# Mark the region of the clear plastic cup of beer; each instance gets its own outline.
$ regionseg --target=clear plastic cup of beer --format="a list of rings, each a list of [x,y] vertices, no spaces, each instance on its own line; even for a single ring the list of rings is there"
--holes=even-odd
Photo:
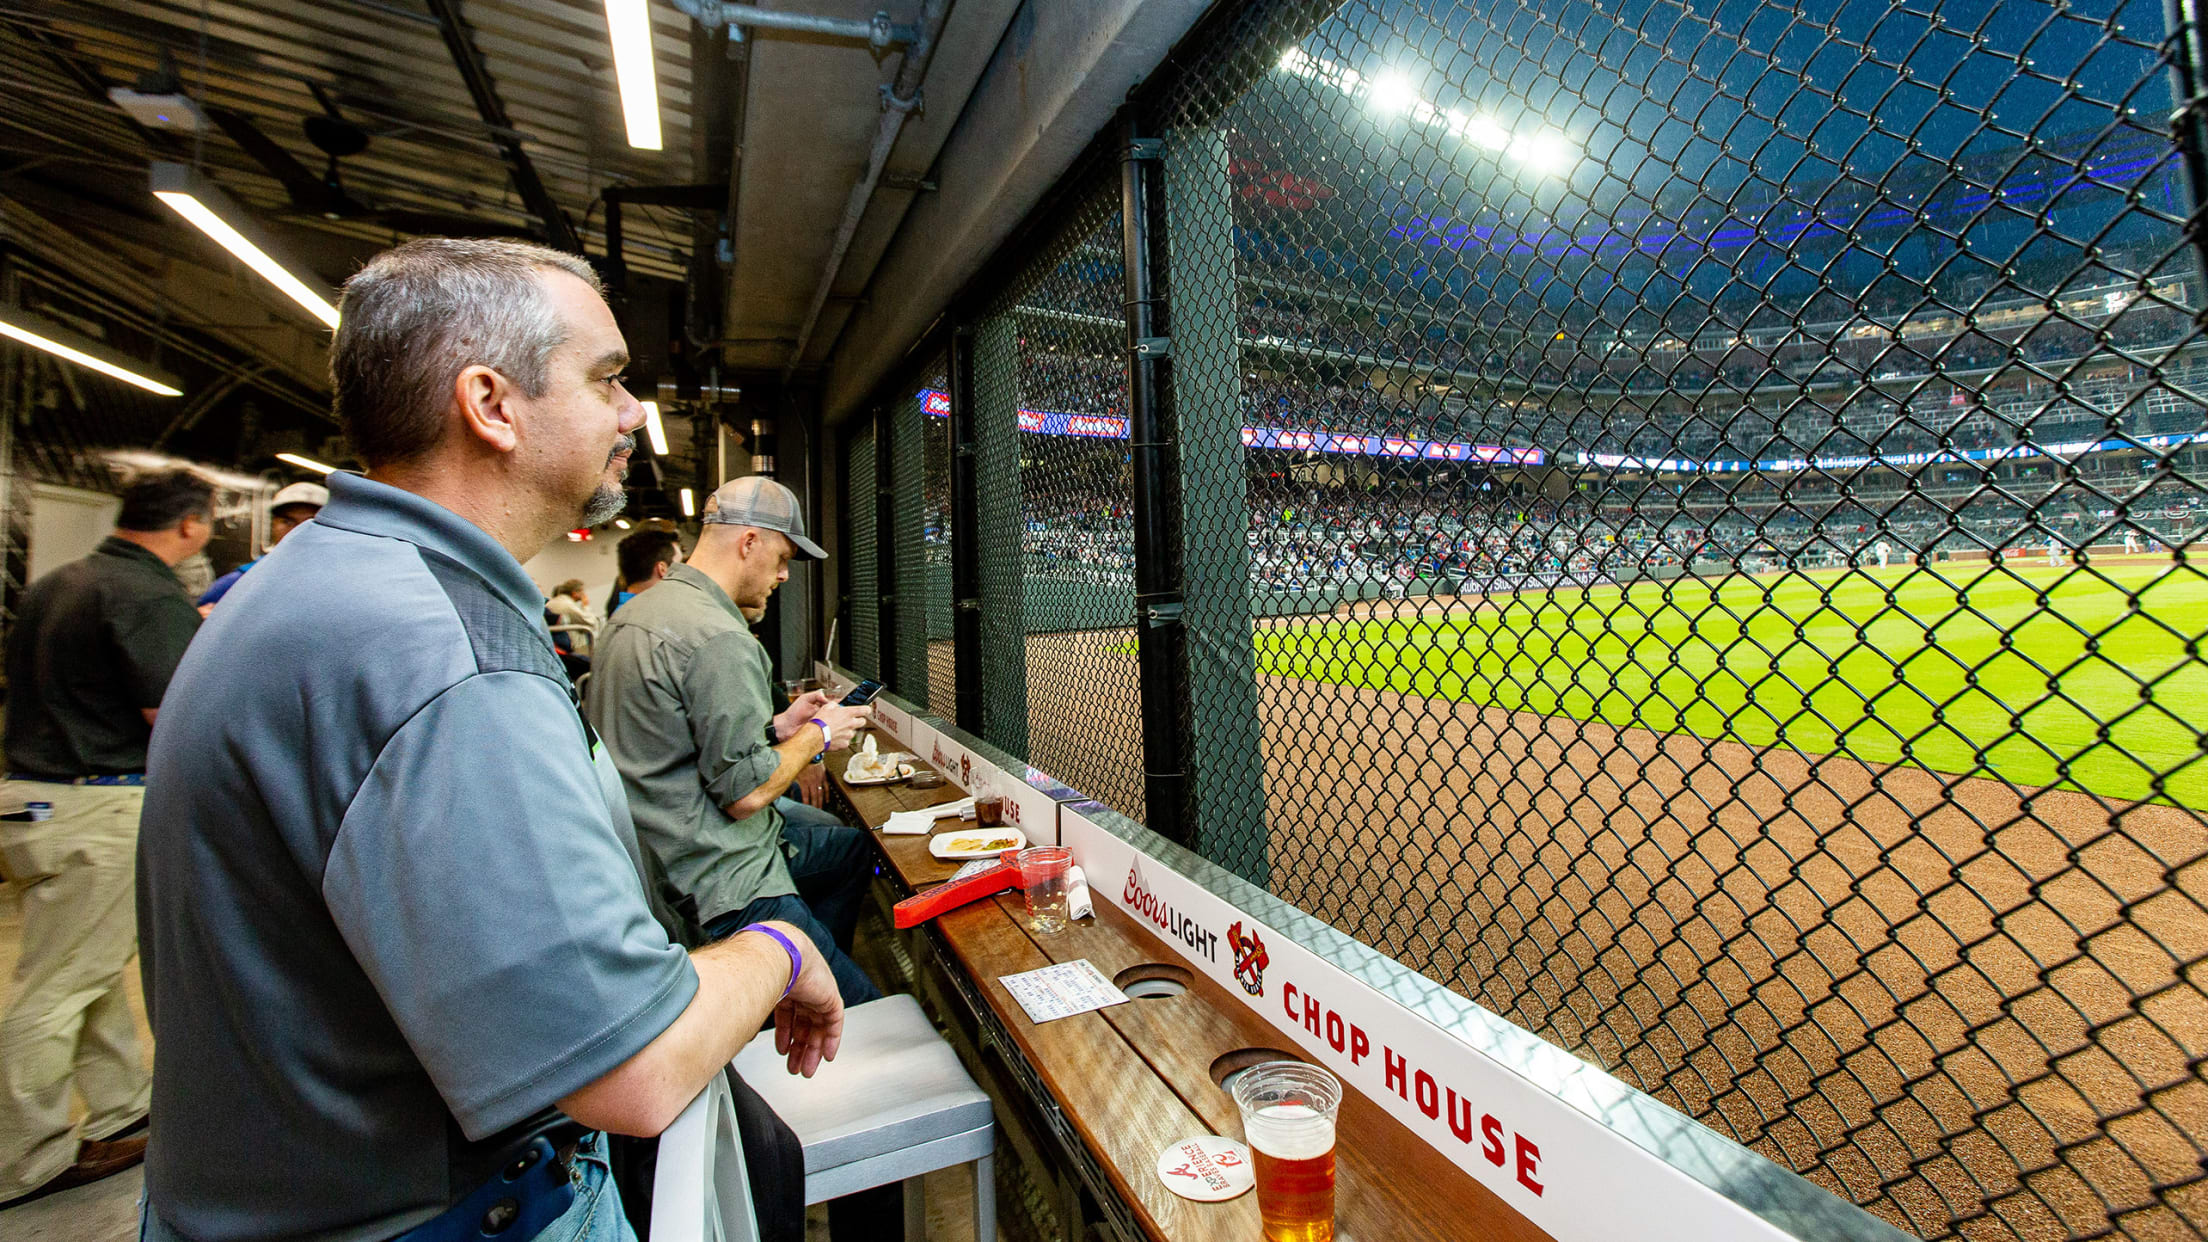
[[[1231,1091],[1242,1117],[1247,1145],[1251,1149],[1265,1242],[1332,1242],[1335,1235],[1335,1147],[1336,1119],[1342,1093],[1340,1081],[1323,1069],[1297,1061],[1274,1061],[1253,1065],[1233,1079]]]
[[[1069,884],[1072,855],[1068,848],[1056,846],[1037,846],[1021,850],[1014,858],[1021,877],[1030,929],[1040,934],[1054,934],[1064,931],[1068,925]]]

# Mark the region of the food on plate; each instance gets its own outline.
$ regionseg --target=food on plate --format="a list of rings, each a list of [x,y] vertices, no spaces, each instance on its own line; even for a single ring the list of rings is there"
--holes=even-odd
[[[999,851],[1012,848],[1020,843],[1020,838],[1016,836],[965,836],[952,838],[944,847],[950,851],[959,852]]]
[[[916,757],[906,752],[878,752],[874,735],[868,734],[847,762],[845,773],[846,779],[859,782],[882,782],[898,780],[910,774],[910,763]]]

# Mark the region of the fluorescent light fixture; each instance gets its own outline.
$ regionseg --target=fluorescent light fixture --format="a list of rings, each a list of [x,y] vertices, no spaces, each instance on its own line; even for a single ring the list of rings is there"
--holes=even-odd
[[[83,367],[161,396],[181,396],[181,390],[166,376],[158,375],[139,363],[126,359],[102,345],[41,317],[15,308],[0,308],[0,335],[41,350]]]
[[[663,422],[658,402],[651,400],[641,401],[647,415],[645,426],[648,441],[652,451],[656,455],[665,456],[668,451]]]
[[[277,459],[299,467],[327,475],[336,471],[336,467],[307,457],[287,452],[276,454]]]
[[[616,518],[614,524],[618,530],[630,530],[631,524],[628,520]]]
[[[334,329],[338,322],[338,310],[322,294],[278,260],[251,217],[209,179],[183,165],[157,161],[152,166],[151,185],[155,196],[322,322]]]
[[[656,77],[652,48],[652,28],[648,0],[605,0],[606,17],[629,143],[634,149],[662,150]]]
[[[692,488],[685,487],[680,490],[680,501],[684,517],[695,517],[695,502]]]

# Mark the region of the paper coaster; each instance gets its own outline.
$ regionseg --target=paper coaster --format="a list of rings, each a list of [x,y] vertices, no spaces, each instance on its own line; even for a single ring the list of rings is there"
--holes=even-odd
[[[1174,1142],[1163,1151],[1157,1163],[1157,1171],[1162,1182],[1177,1195],[1192,1200],[1209,1202],[1231,1200],[1254,1187],[1254,1171],[1243,1143],[1222,1136],[1208,1135],[1188,1138]]]

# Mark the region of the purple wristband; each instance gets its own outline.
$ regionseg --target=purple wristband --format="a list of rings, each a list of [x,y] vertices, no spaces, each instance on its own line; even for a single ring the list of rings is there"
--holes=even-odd
[[[739,929],[739,932],[756,931],[768,935],[780,944],[789,956],[791,971],[790,979],[781,996],[786,998],[791,990],[802,968],[802,956],[792,941],[782,933],[762,923],[754,923]]]

